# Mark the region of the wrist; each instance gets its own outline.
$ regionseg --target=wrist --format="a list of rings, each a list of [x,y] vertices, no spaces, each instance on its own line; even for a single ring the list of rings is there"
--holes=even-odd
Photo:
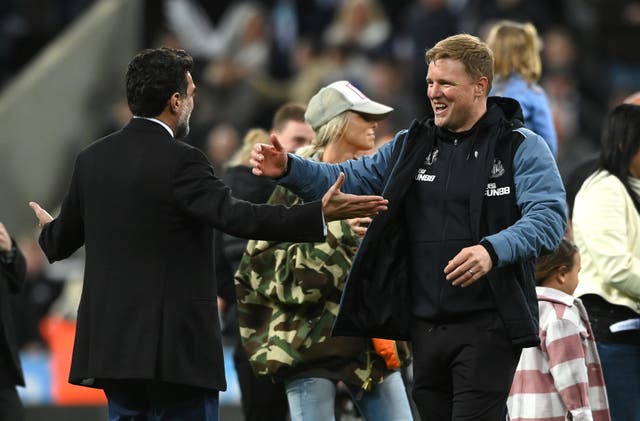
[[[293,160],[291,156],[287,153],[283,171],[279,177],[277,177],[278,179],[281,178],[285,177],[289,174],[290,170]]]
[[[491,259],[493,267],[496,267],[498,263],[498,257],[492,245],[488,240],[484,239],[482,240],[481,240],[479,244],[485,248],[489,255]]]

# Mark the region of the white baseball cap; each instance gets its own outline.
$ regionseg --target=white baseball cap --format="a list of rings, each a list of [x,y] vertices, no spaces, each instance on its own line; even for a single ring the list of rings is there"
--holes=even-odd
[[[360,113],[366,114],[373,119],[377,120],[381,120],[388,116],[393,110],[393,108],[371,100],[348,81],[342,80],[334,82],[327,86],[320,89],[318,93],[312,97],[307,106],[305,114],[305,120],[315,130],[345,111],[349,110]]]

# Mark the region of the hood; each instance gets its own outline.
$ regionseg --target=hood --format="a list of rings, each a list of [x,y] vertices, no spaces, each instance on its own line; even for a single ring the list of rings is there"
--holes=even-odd
[[[521,125],[523,125],[524,119],[522,110],[519,102],[511,98],[494,96],[490,96],[487,100],[487,114],[499,113],[507,121]]]

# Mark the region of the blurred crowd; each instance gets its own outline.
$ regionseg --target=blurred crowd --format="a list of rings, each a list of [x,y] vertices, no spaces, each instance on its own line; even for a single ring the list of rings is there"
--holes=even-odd
[[[274,111],[286,101],[306,103],[320,87],[339,79],[349,80],[373,97],[397,110],[378,130],[382,138],[389,138],[399,129],[408,126],[412,119],[427,114],[424,51],[441,39],[459,32],[471,33],[485,39],[488,26],[502,19],[530,22],[537,28],[541,38],[543,69],[540,84],[548,94],[558,137],[558,164],[564,174],[583,156],[596,149],[603,115],[614,104],[640,87],[640,51],[633,45],[640,37],[640,0],[538,0],[273,0],[251,1],[164,0],[145,2],[145,47],[164,45],[184,48],[195,57],[194,79],[198,81],[198,103],[191,122],[190,142],[206,151],[218,169],[240,145],[240,140],[250,127],[268,127]],[[34,54],[92,4],[95,0],[8,0],[0,10],[0,84],[7,83]]]

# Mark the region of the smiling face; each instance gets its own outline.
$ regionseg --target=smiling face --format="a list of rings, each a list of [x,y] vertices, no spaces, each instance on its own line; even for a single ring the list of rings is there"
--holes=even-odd
[[[467,72],[464,65],[461,61],[447,58],[441,58],[429,63],[427,78],[427,94],[434,112],[435,125],[456,132],[460,132],[468,130],[479,120],[486,111],[486,90],[489,82],[485,76],[476,81]]]

